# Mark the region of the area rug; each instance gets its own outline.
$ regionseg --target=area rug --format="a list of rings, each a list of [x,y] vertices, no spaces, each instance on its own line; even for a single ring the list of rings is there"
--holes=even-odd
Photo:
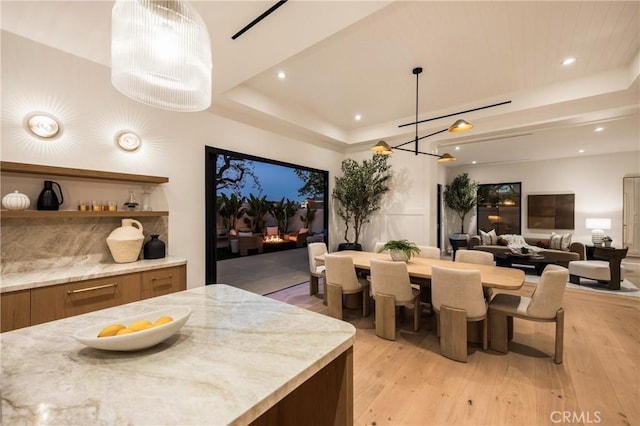
[[[567,288],[577,289],[582,290],[624,296],[640,297],[640,289],[635,285],[626,279],[621,282],[621,290],[610,290],[606,284],[597,283],[597,281],[584,278],[581,278],[579,285],[567,282]],[[525,277],[525,283],[537,284],[541,278],[536,275],[527,274]]]

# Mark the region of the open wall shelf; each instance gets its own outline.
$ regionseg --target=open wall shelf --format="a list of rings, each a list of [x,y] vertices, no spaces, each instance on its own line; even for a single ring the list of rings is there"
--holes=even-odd
[[[148,184],[162,184],[170,181],[166,177],[121,173],[41,165],[0,161],[0,173],[12,173],[28,175],[42,175],[52,177],[66,177],[117,182],[128,182]],[[0,210],[1,219],[14,218],[26,219],[47,218],[91,217],[105,217],[128,218],[169,216],[169,211],[130,211],[126,210],[118,211],[83,211],[65,210],[51,211],[29,210]]]
[[[153,176],[122,173],[101,171],[71,168],[20,163],[2,161],[0,164],[0,171],[5,172],[26,174],[81,178],[114,181],[154,184],[160,184],[169,182],[168,177]]]
[[[100,211],[96,212],[90,211],[78,211],[68,210],[50,211],[28,210],[1,210],[0,215],[1,219],[14,218],[29,219],[46,218],[95,217],[110,217],[125,218],[148,217],[168,216],[170,212],[166,211]]]

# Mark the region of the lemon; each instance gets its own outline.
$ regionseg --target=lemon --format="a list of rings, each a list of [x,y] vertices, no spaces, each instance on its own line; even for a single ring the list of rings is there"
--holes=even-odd
[[[99,338],[103,337],[107,337],[114,336],[121,330],[125,328],[125,326],[121,324],[113,324],[103,328],[99,333],[98,336]]]
[[[136,332],[138,330],[136,330],[129,328],[124,328],[120,330],[119,330],[116,335],[122,335]]]
[[[151,327],[154,325],[148,320],[140,320],[142,321],[137,321],[129,325],[128,329],[129,328],[135,331],[140,331]]]
[[[173,318],[170,316],[163,316],[159,318],[154,322],[154,326],[157,326],[165,324],[173,321]]]

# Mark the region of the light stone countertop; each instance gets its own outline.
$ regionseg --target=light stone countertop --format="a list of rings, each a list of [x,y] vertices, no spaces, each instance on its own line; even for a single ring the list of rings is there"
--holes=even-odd
[[[1,334],[2,366],[2,424],[45,424],[49,425],[94,424],[213,425],[250,423],[353,345],[356,331],[351,324],[222,284],[216,284],[193,289],[8,332]],[[189,306],[192,310],[190,318],[178,333],[154,347],[136,352],[109,352],[86,347],[72,338],[73,332],[91,325],[111,322],[169,306]]]
[[[161,268],[183,265],[187,263],[186,258],[166,257],[160,259],[140,260],[129,263],[84,263],[62,268],[51,268],[33,271],[2,274],[0,278],[0,293],[36,288],[90,279],[101,278],[120,274],[140,272]]]

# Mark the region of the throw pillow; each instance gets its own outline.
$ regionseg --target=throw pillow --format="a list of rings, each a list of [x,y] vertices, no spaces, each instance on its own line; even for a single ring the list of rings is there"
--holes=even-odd
[[[571,239],[572,235],[571,233],[562,234],[558,234],[552,231],[550,239],[549,248],[559,250],[568,251],[571,243]]]
[[[548,249],[549,247],[549,243],[541,240],[536,243],[536,246],[544,249]]]
[[[493,245],[497,244],[497,235],[494,229],[490,230],[492,231],[486,232],[480,230],[481,241],[483,245]]]
[[[279,234],[278,229],[278,227],[268,227],[270,226],[266,227],[266,235],[270,236],[274,235],[278,235]]]

